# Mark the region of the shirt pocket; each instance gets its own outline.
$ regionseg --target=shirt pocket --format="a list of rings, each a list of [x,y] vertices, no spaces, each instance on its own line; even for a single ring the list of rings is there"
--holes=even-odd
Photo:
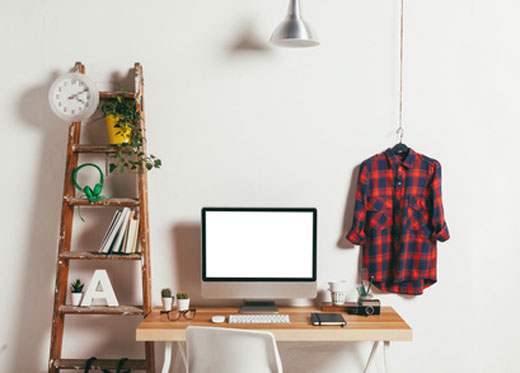
[[[407,217],[405,226],[409,229],[416,231],[420,231],[427,235],[431,234],[431,230],[428,225],[429,219],[429,210],[427,206],[426,202],[423,198],[413,195],[411,195],[406,198],[408,208],[407,209]]]
[[[367,222],[368,228],[367,232],[371,235],[377,234],[377,232],[387,229],[391,226],[392,203],[392,199],[389,197],[373,197],[368,199],[367,206]]]

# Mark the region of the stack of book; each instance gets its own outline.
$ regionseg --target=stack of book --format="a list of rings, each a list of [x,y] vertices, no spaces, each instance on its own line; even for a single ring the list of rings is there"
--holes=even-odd
[[[121,210],[116,211],[102,242],[99,252],[107,254],[129,254],[137,252],[140,252],[138,239],[139,227],[139,216],[136,210],[134,210],[128,207],[125,207]]]

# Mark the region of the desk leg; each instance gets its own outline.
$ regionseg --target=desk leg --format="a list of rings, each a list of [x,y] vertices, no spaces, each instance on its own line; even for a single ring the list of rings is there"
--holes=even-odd
[[[390,342],[388,341],[384,341],[384,347],[383,351],[384,363],[385,373],[389,373],[388,363],[389,357],[389,352]]]
[[[172,352],[172,342],[165,342],[164,362],[163,365],[161,373],[168,373],[170,368]]]
[[[368,359],[364,371],[363,369],[363,373],[367,373],[370,366],[374,360],[375,354],[377,350],[378,344],[379,346],[379,341],[374,341],[373,344],[370,354]]]

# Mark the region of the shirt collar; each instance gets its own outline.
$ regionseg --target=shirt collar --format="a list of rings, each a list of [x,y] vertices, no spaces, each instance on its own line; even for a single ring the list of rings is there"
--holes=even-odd
[[[412,168],[415,163],[417,153],[411,148],[410,147],[406,158],[402,161],[401,162],[401,158],[392,151],[392,148],[388,148],[385,152],[385,154],[390,165],[393,167],[400,164],[408,168]]]

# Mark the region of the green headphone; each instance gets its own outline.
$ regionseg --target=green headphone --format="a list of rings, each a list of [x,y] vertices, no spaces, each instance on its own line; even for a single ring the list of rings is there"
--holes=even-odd
[[[89,202],[97,202],[103,200],[106,196],[100,196],[103,186],[104,181],[104,177],[102,172],[100,168],[96,165],[92,163],[86,163],[79,166],[74,170],[73,175],[73,181],[76,187],[79,191],[84,192]],[[83,189],[78,183],[76,177],[79,170],[86,166],[95,167],[99,171],[100,177],[100,181],[95,186],[93,191],[90,186],[85,186]]]

